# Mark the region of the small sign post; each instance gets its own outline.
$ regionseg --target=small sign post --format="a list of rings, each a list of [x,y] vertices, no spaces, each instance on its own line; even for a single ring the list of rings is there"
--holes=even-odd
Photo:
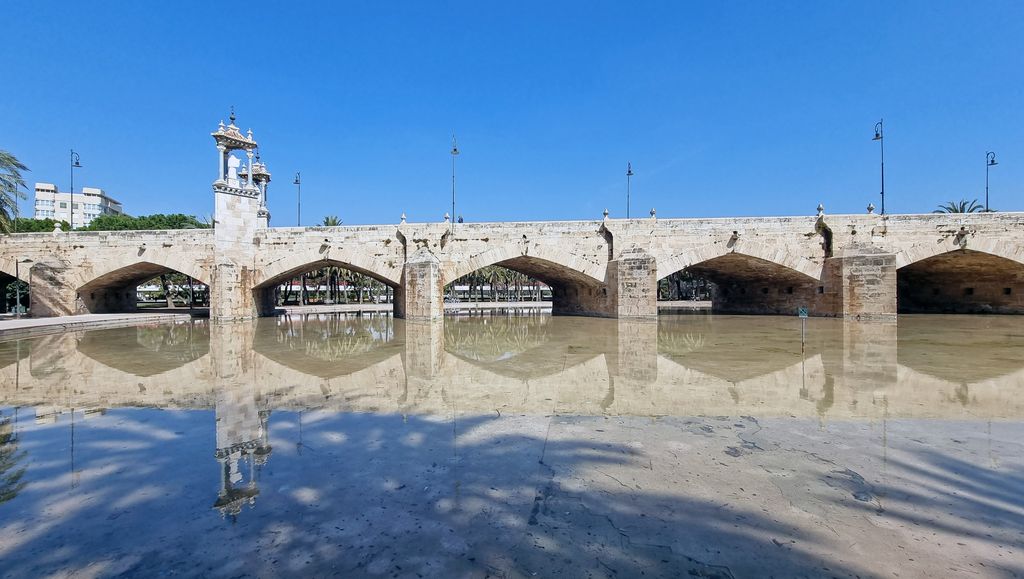
[[[801,321],[801,352],[802,354],[805,350],[806,322],[808,317],[808,307],[798,307],[798,315]]]

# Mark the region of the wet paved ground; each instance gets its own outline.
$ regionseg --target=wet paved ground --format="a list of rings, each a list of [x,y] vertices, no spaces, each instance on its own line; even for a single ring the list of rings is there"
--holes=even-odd
[[[203,322],[87,332],[0,344],[0,572],[5,576],[205,575],[209,576],[552,577],[1021,576],[1024,572],[1024,356],[1024,336],[1008,318],[906,317],[898,328],[813,319],[801,352],[798,324],[789,319],[680,316],[652,325],[545,317],[450,319],[443,325],[413,326],[381,317],[330,316],[218,327]]]

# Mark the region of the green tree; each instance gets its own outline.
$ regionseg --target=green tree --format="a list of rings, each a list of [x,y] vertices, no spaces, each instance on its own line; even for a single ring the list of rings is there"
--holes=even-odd
[[[342,225],[342,221],[338,217],[334,215],[328,215],[323,218],[322,226],[338,226]]]
[[[27,167],[23,164],[12,154],[0,149],[0,233],[10,233],[16,215],[18,199],[23,199],[27,196],[23,191],[25,184],[21,171],[29,171]]]
[[[41,219],[37,219],[20,217],[15,220],[12,230],[18,233],[51,232],[54,230],[54,224],[59,222],[51,218]],[[61,228],[64,231],[68,231],[70,228],[68,221],[60,220]]]
[[[932,212],[934,213],[967,213],[982,212],[985,208],[978,203],[977,199],[969,201],[962,199],[959,201],[950,201],[944,204],[940,204],[937,209]]]
[[[96,218],[86,227],[79,229],[89,231],[151,230],[196,229],[209,229],[209,225],[198,219],[194,216],[181,214],[154,214],[145,216],[113,215],[102,215]]]

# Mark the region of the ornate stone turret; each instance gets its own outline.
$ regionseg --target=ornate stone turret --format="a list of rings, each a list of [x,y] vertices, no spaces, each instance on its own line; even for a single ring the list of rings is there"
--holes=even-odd
[[[271,180],[271,174],[264,163],[260,159],[259,153],[257,149],[256,157],[256,161],[253,165],[252,172],[253,170],[252,178],[256,186],[260,192],[260,206],[257,212],[258,227],[269,227],[270,217],[270,213],[267,207],[267,191],[269,183]]]
[[[232,107],[229,124],[225,126],[222,120],[217,131],[211,133],[217,144],[218,154],[218,177],[214,184],[214,192],[223,193],[238,195],[255,196],[256,187],[252,184],[252,163],[254,152],[258,146],[250,129],[244,137],[235,123],[236,118]],[[243,169],[245,178],[244,183],[230,175],[230,165],[229,158],[233,158],[231,153],[237,150],[244,151],[248,159],[247,167]]]
[[[211,287],[211,318],[220,320],[246,318],[254,315],[254,307],[248,297],[239,298],[236,291],[243,286],[253,257],[259,231],[269,226],[270,214],[266,206],[266,187],[270,180],[270,173],[257,155],[258,144],[250,130],[243,134],[237,126],[233,107],[228,124],[221,123],[211,135],[215,140],[218,152],[218,173],[213,185],[215,201],[214,220],[215,260],[217,264]],[[233,155],[235,151],[245,152],[245,160]]]

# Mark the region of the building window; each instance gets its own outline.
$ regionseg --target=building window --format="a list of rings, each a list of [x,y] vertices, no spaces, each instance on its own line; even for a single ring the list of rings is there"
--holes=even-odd
[[[965,295],[969,296],[974,295],[974,288],[972,287],[967,287],[969,288],[965,288]]]
[[[63,209],[67,209],[67,202],[60,202],[60,208]]]
[[[1006,295],[1011,295],[1012,293],[1012,288],[1008,287],[1004,288],[1003,289],[1003,294]]]

